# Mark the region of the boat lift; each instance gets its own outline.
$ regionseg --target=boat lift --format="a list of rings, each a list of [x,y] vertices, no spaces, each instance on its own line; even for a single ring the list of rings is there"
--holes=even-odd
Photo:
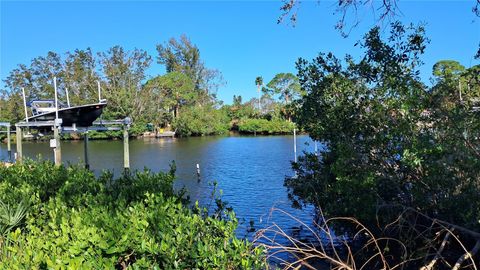
[[[62,133],[84,133],[84,157],[85,167],[89,170],[88,147],[88,131],[118,131],[123,130],[123,139],[124,169],[127,170],[130,168],[129,153],[129,135],[128,131],[132,123],[131,119],[129,117],[119,120],[95,120],[91,126],[76,126],[75,123],[70,126],[62,126],[62,119],[58,117],[58,103],[56,81],[55,77],[53,81],[55,92],[55,106],[56,116],[54,121],[28,121],[28,117],[26,107],[26,100],[23,88],[22,90],[25,108],[25,121],[22,121],[15,124],[16,131],[16,162],[21,163],[23,158],[22,142],[23,134],[23,129],[44,129],[48,127],[52,127],[54,134],[54,138],[50,140],[50,146],[54,151],[54,156],[55,164],[59,166],[62,162],[60,135]],[[11,160],[10,131],[10,123],[0,123],[0,127],[4,126],[7,127],[8,146],[9,156]],[[98,81],[99,95],[99,102],[102,102],[100,88],[100,84]],[[66,101],[70,104],[69,100]]]
[[[93,122],[93,125],[88,127],[77,127],[76,125],[70,126],[61,126],[61,119],[57,119],[56,121],[51,121],[19,122],[15,124],[17,137],[16,135],[16,161],[20,163],[22,162],[23,156],[22,145],[23,129],[28,128],[35,129],[48,127],[52,127],[54,134],[54,138],[50,140],[50,145],[54,150],[54,159],[56,165],[61,165],[62,161],[60,135],[62,133],[84,133],[84,158],[85,166],[88,170],[90,166],[88,156],[88,140],[89,142],[88,133],[90,131],[118,131],[123,130],[123,139],[124,169],[130,169],[129,152],[129,133],[128,131],[132,123],[130,118],[128,117],[122,120],[101,120]]]

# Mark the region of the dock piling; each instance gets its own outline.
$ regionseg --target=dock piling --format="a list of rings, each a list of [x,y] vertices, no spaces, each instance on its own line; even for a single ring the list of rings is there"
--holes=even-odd
[[[16,157],[16,162],[21,163],[22,163],[22,156],[23,158],[22,150],[22,129],[21,127],[17,125],[16,128],[16,150],[17,148]]]
[[[62,162],[61,144],[60,137],[62,133],[79,132],[84,133],[85,143],[84,148],[85,166],[88,170],[90,166],[88,156],[89,140],[88,135],[88,131],[92,130],[99,131],[118,131],[123,130],[124,142],[124,169],[130,169],[129,152],[129,128],[132,122],[128,117],[122,120],[105,120],[95,121],[92,126],[86,127],[79,127],[74,124],[71,126],[62,126],[62,118],[58,118],[53,121],[41,121],[21,122],[15,123],[17,135],[16,141],[17,145],[17,153],[15,153],[15,160],[18,162],[22,162],[23,155],[22,150],[22,129],[31,127],[39,129],[49,127],[53,128],[54,138],[50,140],[50,147],[54,149],[54,156],[55,164],[59,166]],[[0,122],[0,126],[8,126],[6,123]]]
[[[88,129],[84,134],[84,157],[85,169],[90,169],[89,161],[88,156],[88,140],[89,142],[88,133]]]
[[[54,127],[54,138],[55,142],[54,153],[55,166],[60,166],[62,163],[61,147],[60,138],[60,130],[59,132],[60,127],[56,125]]]
[[[10,163],[12,160],[11,142],[11,128],[9,124],[7,127],[7,145],[8,159]]]
[[[129,170],[130,166],[129,155],[129,136],[128,129],[131,122],[130,118],[126,117],[128,118],[125,118],[123,128],[123,134],[124,162],[124,168],[125,170]]]
[[[55,93],[55,119],[53,129],[54,127],[54,138],[55,142],[54,153],[55,165],[60,167],[61,163],[61,150],[60,135],[60,131],[62,123],[62,119],[59,118],[58,98],[56,77],[53,78],[53,82]]]

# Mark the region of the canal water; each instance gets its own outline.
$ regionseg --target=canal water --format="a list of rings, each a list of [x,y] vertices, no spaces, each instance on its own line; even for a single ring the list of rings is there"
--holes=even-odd
[[[193,202],[198,199],[203,206],[210,201],[212,190],[212,182],[216,180],[219,189],[223,191],[222,199],[228,202],[242,222],[238,231],[240,237],[252,220],[256,229],[263,228],[274,223],[286,230],[294,229],[300,225],[290,217],[277,211],[271,212],[272,208],[278,208],[304,221],[312,220],[312,209],[303,210],[293,209],[288,199],[286,189],[283,185],[285,176],[293,175],[290,164],[294,157],[293,136],[232,136],[222,137],[211,136],[201,137],[166,139],[147,138],[130,140],[130,158],[131,168],[141,170],[147,167],[153,171],[168,171],[171,162],[175,161],[177,169],[177,175],[176,188],[185,186]],[[96,174],[100,174],[102,170],[110,170],[117,174],[122,171],[123,163],[123,146],[122,141],[90,140],[89,145],[89,157],[91,168]],[[65,163],[83,163],[83,141],[62,141],[62,158]],[[32,158],[53,159],[53,151],[49,146],[48,142],[24,142],[24,156]],[[304,151],[314,152],[314,145],[308,136],[297,136],[297,151],[299,155]],[[0,160],[7,159],[6,144],[0,144]],[[201,182],[197,182],[196,164],[200,164]],[[16,145],[11,145],[14,150]]]

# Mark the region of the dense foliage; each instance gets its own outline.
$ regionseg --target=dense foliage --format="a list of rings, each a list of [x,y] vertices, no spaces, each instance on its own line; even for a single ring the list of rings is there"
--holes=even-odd
[[[152,66],[152,57],[146,51],[139,49],[129,51],[120,46],[114,46],[106,51],[94,54],[90,48],[68,52],[63,55],[55,52],[48,52],[47,56],[34,57],[29,65],[21,64],[9,73],[4,82],[5,88],[0,91],[0,120],[15,123],[24,118],[22,89],[25,89],[27,100],[40,99],[52,99],[54,95],[53,78],[57,77],[60,103],[67,103],[67,88],[71,105],[81,105],[98,101],[98,85],[100,85],[102,96],[108,104],[101,117],[105,119],[122,119],[128,116],[134,121],[129,134],[136,136],[141,135],[148,130],[147,126],[176,131],[179,136],[196,136],[224,134],[231,130],[239,130],[238,123],[241,119],[264,119],[277,121],[260,126],[254,125],[241,131],[247,133],[284,133],[292,131],[278,126],[290,126],[279,121],[291,120],[293,112],[291,102],[300,96],[298,78],[290,73],[280,73],[274,77],[267,87],[263,86],[263,78],[258,77],[255,82],[259,96],[243,103],[240,96],[234,98],[234,104],[221,106],[221,102],[216,97],[216,92],[224,83],[221,73],[217,70],[208,68],[200,56],[200,49],[185,36],[181,36],[178,40],[173,38],[163,44],[157,44],[157,63],[165,66],[166,74],[147,76],[147,70]],[[121,138],[122,134],[118,132],[91,132],[90,139]],[[82,136],[74,135],[63,138],[79,138]],[[260,91],[263,87],[264,95],[260,96]],[[283,103],[274,100],[278,96]]]
[[[292,109],[291,102],[300,98],[303,94],[299,81],[297,77],[291,73],[279,73],[271,80],[263,90],[266,93],[270,95],[277,95],[284,101],[284,105],[282,109],[283,114],[284,114],[290,123],[292,119]]]
[[[7,168],[0,166],[0,268],[5,269],[60,269],[64,268],[87,269],[126,269],[251,269],[263,267],[262,251],[249,243],[235,237],[236,220],[232,213],[227,213],[229,218],[220,219],[211,217],[197,206],[192,211],[183,204],[182,195],[173,191],[174,172],[156,174],[149,171],[127,173],[116,179],[108,172],[97,178],[89,171],[76,167],[57,167],[48,162],[38,163],[29,162],[24,165],[17,165]]]
[[[321,54],[311,62],[300,59],[298,65],[300,83],[307,94],[301,101],[301,107],[298,118],[300,125],[316,140],[324,142],[328,150],[318,157],[306,154],[295,166],[298,177],[285,180],[291,196],[298,203],[313,203],[322,209],[327,216],[353,216],[368,224],[376,224],[377,218],[388,219],[397,215],[406,207],[410,207],[430,216],[473,229],[479,229],[480,205],[480,142],[478,136],[480,129],[480,118],[474,108],[480,94],[478,66],[463,70],[455,61],[443,61],[434,66],[435,84],[430,88],[420,82],[418,68],[421,63],[419,56],[424,52],[426,40],[423,27],[405,27],[398,23],[394,23],[387,41],[382,40],[379,28],[374,28],[365,37],[361,45],[365,50],[365,56],[357,62],[348,55],[343,62],[332,54]]]
[[[292,133],[295,127],[294,123],[279,119],[274,119],[270,120],[264,119],[245,119],[238,122],[238,130],[243,133],[269,134],[285,134]]]
[[[149,77],[146,70],[151,67],[152,58],[145,50],[137,49],[129,51],[120,46],[115,46],[104,52],[93,53],[90,48],[68,52],[63,55],[55,52],[48,52],[47,56],[33,58],[30,64],[21,64],[10,72],[4,80],[4,87],[0,92],[0,119],[15,123],[24,118],[22,94],[22,89],[25,89],[27,100],[42,99],[53,99],[54,93],[53,80],[56,76],[60,102],[67,104],[67,88],[70,104],[79,105],[98,102],[98,85],[100,85],[102,97],[109,102],[102,116],[103,119],[122,119],[129,116],[139,132],[144,131],[145,123],[152,123],[157,126],[168,128],[173,121],[177,117],[182,107],[207,107],[212,108],[217,107],[216,90],[223,82],[220,72],[207,68],[201,59],[198,48],[183,35],[179,41],[172,39],[165,45],[158,45],[159,53],[159,63],[167,65],[167,74]],[[175,54],[168,54],[172,49]],[[179,61],[186,58],[190,61]]]
[[[214,108],[208,107],[192,107],[181,110],[181,115],[173,122],[173,126],[176,131],[182,136],[189,136],[194,135],[201,136],[208,135],[225,134],[230,129],[229,121],[228,117],[220,110]]]

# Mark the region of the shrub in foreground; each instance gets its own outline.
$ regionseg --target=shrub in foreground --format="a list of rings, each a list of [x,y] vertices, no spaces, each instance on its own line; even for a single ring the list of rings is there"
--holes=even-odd
[[[232,213],[227,221],[205,216],[202,211],[192,211],[182,203],[182,196],[175,193],[172,187],[174,177],[172,173],[162,173],[156,174],[149,171],[128,173],[116,179],[108,172],[97,178],[89,171],[76,167],[56,167],[48,162],[38,163],[28,162],[24,165],[15,165],[9,168],[0,167],[0,198],[4,207],[0,220],[0,269],[76,268],[89,269],[137,268],[158,269],[249,269],[263,267],[262,250],[253,247],[251,243],[236,238],[235,233],[237,223]],[[21,215],[19,221],[11,226],[6,226],[19,208],[25,205],[29,205],[25,212],[25,219]]]

